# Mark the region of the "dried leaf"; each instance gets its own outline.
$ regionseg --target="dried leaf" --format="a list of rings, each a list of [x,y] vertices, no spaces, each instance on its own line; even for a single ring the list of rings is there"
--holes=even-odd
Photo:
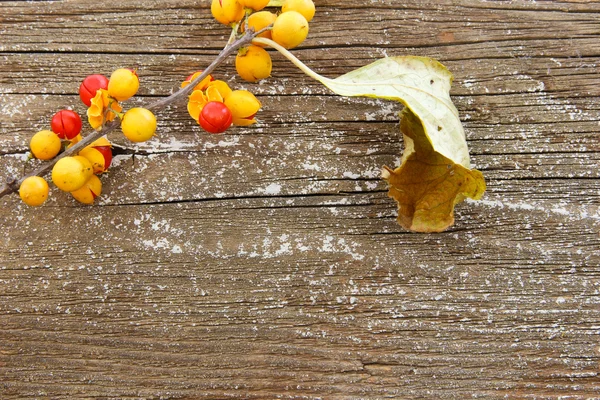
[[[398,101],[405,105],[423,122],[424,133],[436,151],[457,163],[469,168],[470,166],[468,150],[462,125],[459,118],[457,110],[450,98],[449,93],[452,80],[452,75],[442,64],[432,59],[424,57],[405,56],[384,58],[332,80],[327,78],[321,82],[336,93],[343,96],[356,96],[388,99]]]
[[[398,101],[405,105],[401,125],[405,141],[405,149],[400,167],[394,170],[384,167],[382,175],[390,185],[389,195],[397,200],[399,208],[398,222],[407,229],[422,232],[439,232],[452,225],[454,205],[468,197],[480,199],[485,190],[485,181],[481,172],[471,169],[465,134],[456,108],[449,97],[452,75],[442,64],[430,58],[409,56],[384,58],[334,79],[323,77],[309,68],[286,49],[269,39],[257,38],[254,42],[270,46],[278,50],[306,74],[322,83],[337,94],[344,96],[357,96],[388,99]]]
[[[401,129],[410,152],[403,160],[402,165],[394,170],[385,167],[381,175],[390,185],[389,195],[398,202],[398,222],[404,227],[410,230],[420,232],[439,232],[445,230],[454,223],[454,206],[466,197],[477,199],[481,198],[486,188],[484,178],[480,171],[468,169],[435,151],[432,146],[426,138],[421,121],[409,110],[405,109],[402,114]]]
[[[405,228],[420,232],[435,232],[442,231],[452,225],[454,205],[468,197],[479,200],[485,191],[485,182],[482,173],[471,169],[465,134],[456,108],[452,102],[449,93],[453,76],[442,64],[429,58],[408,56],[385,58],[332,80],[325,78],[319,80],[337,94],[345,96],[359,96],[388,99],[398,101],[405,105],[400,128],[405,136],[405,149],[401,166],[394,170],[384,167],[383,176],[390,185],[389,195],[398,202],[399,210],[398,222]]]

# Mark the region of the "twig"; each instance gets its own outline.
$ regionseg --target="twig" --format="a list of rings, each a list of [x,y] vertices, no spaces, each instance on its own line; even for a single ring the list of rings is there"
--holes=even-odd
[[[235,53],[241,47],[251,44],[252,40],[263,31],[254,32],[252,29],[246,31],[244,35],[230,43],[227,44],[211,64],[195,79],[190,84],[167,97],[160,99],[145,107],[150,110],[157,111],[162,109],[169,105],[189,96],[193,91],[195,86],[203,80],[231,55]],[[31,176],[42,176],[49,172],[57,161],[65,157],[75,154],[101,137],[111,132],[120,126],[120,122],[116,120],[103,126],[101,130],[97,131],[93,131],[88,134],[80,141],[37,169],[24,176],[19,179],[13,177],[8,179],[6,183],[0,187],[0,198],[4,196],[18,191],[20,186],[24,179]]]

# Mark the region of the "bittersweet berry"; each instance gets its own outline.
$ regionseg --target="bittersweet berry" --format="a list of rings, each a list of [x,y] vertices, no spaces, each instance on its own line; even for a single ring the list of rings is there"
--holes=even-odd
[[[270,0],[238,0],[238,1],[243,7],[248,8],[249,8],[255,11],[259,11],[266,7],[269,4]]]
[[[101,195],[102,188],[102,184],[100,179],[96,175],[92,175],[81,188],[71,192],[71,194],[75,199],[81,203],[90,205],[93,204],[96,198]]]
[[[100,137],[82,150],[79,154],[87,158],[92,164],[95,174],[99,174],[105,172],[109,168],[112,161],[112,145],[106,137]]]
[[[31,152],[35,158],[43,160],[49,160],[55,157],[60,152],[62,145],[60,138],[53,132],[49,130],[42,130],[33,135],[30,141],[30,148]]]
[[[57,134],[60,139],[66,139],[71,140],[77,136],[81,132],[82,126],[82,121],[78,113],[74,111],[70,110],[61,110],[54,115],[51,120],[51,128],[54,133]]]
[[[119,101],[127,100],[136,94],[139,88],[139,80],[136,71],[124,68],[119,68],[112,73],[107,88],[109,96]]]
[[[122,112],[122,108],[117,101],[111,98],[108,94],[108,90],[104,89],[99,89],[97,92],[95,97],[91,99],[91,105],[87,111],[88,121],[92,128],[99,130],[105,122],[113,121],[116,116],[116,113]]]
[[[206,77],[195,86],[193,90],[205,90],[210,83],[210,82],[214,81],[214,77],[210,74]],[[186,87],[187,86],[194,80],[199,76],[201,75],[203,71],[201,70],[190,75],[182,82],[181,87],[182,88]]]
[[[309,23],[312,20],[315,14],[315,3],[311,0],[286,0],[283,4],[281,9],[283,13],[290,11],[294,11],[298,12],[304,16]]]
[[[272,62],[269,53],[261,47],[254,45],[249,46],[249,47],[241,49],[236,56],[235,64],[238,75],[243,79],[249,82],[256,82],[270,76],[272,68]]]
[[[210,101],[203,107],[198,120],[199,123],[207,132],[216,134],[225,132],[232,124],[232,112],[226,107],[224,103],[216,101]]]
[[[143,142],[149,140],[155,133],[157,126],[157,122],[153,113],[148,109],[137,107],[138,108],[133,108],[127,111],[124,115],[121,122],[121,129],[124,135],[133,142]]]
[[[31,176],[24,179],[19,188],[19,193],[20,197],[25,204],[36,207],[41,205],[47,200],[49,192],[49,187],[45,179],[38,176]]]
[[[211,7],[211,12],[214,18],[221,23],[229,26],[236,23],[240,22],[244,15],[244,7],[236,0],[212,0]]]
[[[52,170],[51,174],[53,183],[61,190],[68,192],[74,191],[82,187],[90,176],[89,172],[87,169],[87,165],[83,165],[79,160],[74,157],[65,157],[57,161]]]
[[[257,32],[271,25],[276,21],[277,15],[269,11],[261,11],[251,14],[247,19],[247,24],[248,28],[253,28],[255,32]],[[262,38],[272,39],[271,30],[267,30],[256,36],[259,37],[264,37]],[[264,45],[260,44],[259,47],[264,47]]]
[[[89,160],[92,165],[95,174],[99,174],[103,173],[107,171],[112,161],[112,150],[110,146],[97,146],[91,145],[86,147],[78,153]]]
[[[207,91],[207,95],[210,99],[211,96],[210,91],[214,90],[218,91],[219,95],[221,96],[223,100],[227,98],[232,92],[232,90],[226,82],[221,80],[214,80],[208,84],[208,86],[206,90]]]
[[[93,167],[91,163],[87,158],[80,155],[75,155],[77,156],[73,156],[74,159],[80,162],[82,166],[82,170],[85,176],[86,180],[90,178],[94,173],[94,171]]]
[[[187,109],[190,116],[197,122],[201,111],[204,106],[208,101],[206,96],[202,90],[194,90],[189,97],[187,105]]]
[[[271,34],[274,41],[287,49],[291,49],[296,47],[302,43],[307,37],[309,29],[309,24],[305,17],[297,11],[289,11],[279,15],[273,25]]]
[[[107,89],[109,81],[104,75],[98,74],[94,74],[86,77],[83,81],[80,86],[79,91],[80,98],[84,104],[88,107],[91,105],[91,99],[95,97],[98,89]]]
[[[261,107],[261,104],[255,96],[250,92],[246,90],[234,90],[227,98],[224,102],[231,112],[232,116],[232,124],[239,126],[247,126],[256,123],[255,116],[258,111]]]

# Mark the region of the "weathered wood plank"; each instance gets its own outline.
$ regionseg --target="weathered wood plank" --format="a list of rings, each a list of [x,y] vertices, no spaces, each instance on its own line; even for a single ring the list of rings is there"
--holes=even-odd
[[[116,380],[121,394],[140,386],[149,395],[148,378],[179,395],[201,393],[214,385],[224,393],[250,395],[253,389],[264,394],[261,378],[272,377],[276,366],[286,378],[272,384],[277,391],[299,378],[307,384],[299,393],[354,395],[401,395],[400,383],[411,386],[414,394],[453,397],[470,391],[459,383],[485,373],[486,379],[477,380],[481,393],[520,389],[522,381],[539,388],[538,395],[550,386],[555,394],[579,389],[593,393],[597,358],[586,335],[593,335],[598,309],[596,256],[587,253],[588,245],[598,246],[597,233],[559,212],[533,210],[527,221],[496,207],[473,205],[488,221],[487,227],[463,218],[455,231],[440,235],[378,236],[377,231],[397,230],[393,218],[365,218],[364,211],[387,213],[388,207],[370,194],[363,198],[369,206],[345,205],[347,197],[229,200],[154,206],[79,209],[78,219],[85,220],[90,232],[101,231],[91,246],[89,239],[70,229],[72,213],[50,206],[44,215],[24,209],[24,222],[17,222],[5,248],[17,248],[36,237],[45,237],[45,252],[29,247],[2,259],[6,295],[19,301],[4,316],[8,363],[32,362],[41,350],[51,364],[69,366],[57,379],[76,380],[75,370],[87,373],[86,381]],[[224,375],[207,372],[218,365],[239,389],[217,383]],[[514,237],[510,233],[522,229],[547,233],[548,237]],[[36,344],[39,335],[20,332],[22,324],[44,332],[46,344]],[[55,377],[40,375],[31,378],[40,385],[55,383]],[[160,360],[175,368],[164,379],[165,367],[155,363]],[[7,372],[15,383],[24,372]],[[189,371],[207,369],[200,377],[189,375]],[[82,324],[95,334],[79,334]],[[129,366],[109,372],[113,364]],[[99,371],[86,366],[94,359]],[[60,256],[64,248],[71,250],[68,257]],[[63,334],[51,332],[58,323]],[[576,273],[566,262],[578,264]],[[182,381],[190,391],[179,391]],[[14,353],[25,346],[26,354]]]
[[[203,179],[196,185],[203,186],[211,179],[217,189],[226,178],[222,171],[230,166],[227,174],[233,181],[258,182],[269,176],[286,180],[298,179],[307,186],[315,183],[300,179],[308,176],[317,179],[342,179],[345,174],[356,179],[376,179],[382,165],[395,165],[401,152],[401,142],[397,130],[397,111],[400,107],[391,103],[329,97],[307,96],[301,98],[285,96],[261,96],[265,109],[260,116],[261,122],[258,126],[220,137],[203,134],[182,108],[163,114],[157,139],[147,144],[134,146],[117,134],[109,135],[120,151],[136,156],[137,167],[127,168],[121,177],[135,177],[129,184],[153,178],[169,193],[181,193],[181,185],[195,177]],[[469,135],[474,163],[491,179],[570,178],[598,178],[598,146],[595,115],[599,113],[596,100],[584,98],[566,104],[559,100],[540,103],[535,95],[488,96],[485,111],[469,104],[469,120],[465,125]],[[20,126],[6,136],[6,153],[26,153],[28,139],[32,133],[29,119],[41,114],[47,120],[53,111],[59,108],[65,97],[48,97],[40,110],[32,107],[18,121]],[[350,167],[338,167],[349,157],[361,158]],[[182,179],[161,183],[162,178],[177,172]],[[148,162],[163,166],[155,169],[155,175],[148,175]],[[17,103],[26,104],[28,96],[15,96]],[[22,165],[18,158],[12,158],[15,169]],[[525,102],[520,108],[515,106],[515,99]],[[154,190],[146,193],[155,197],[160,191]],[[375,118],[387,121],[375,123],[368,121]],[[35,128],[44,129],[43,120]],[[176,185],[179,190],[170,190],[169,185]],[[293,121],[302,121],[300,125],[292,125]],[[577,121],[570,121],[573,115],[577,115]],[[482,126],[472,126],[472,121]],[[289,165],[293,168],[278,168]]]
[[[43,53],[20,53],[8,52],[1,55],[3,62],[0,66],[2,85],[0,93],[76,94],[81,80],[90,73],[110,74],[116,65],[137,67],[142,81],[139,94],[149,96],[160,96],[170,93],[188,74],[209,64],[217,52],[206,52],[193,55],[129,55],[93,54],[83,59],[77,54],[63,53],[59,56]],[[430,56],[440,59],[455,75],[456,81],[452,94],[465,95],[513,94],[526,92],[564,95],[573,92],[580,96],[597,96],[597,70],[600,57],[579,58],[571,51],[554,56],[536,57],[525,60],[515,59],[511,54],[503,54],[501,58],[480,58],[466,62],[465,58],[451,59],[434,49],[429,49]],[[374,49],[362,48],[332,49],[326,52],[316,50],[301,50],[296,52],[309,66],[324,75],[334,77],[367,64],[385,55]],[[240,85],[245,84],[263,94],[327,94],[327,90],[307,77],[276,53],[272,53],[274,64],[273,76],[268,82],[258,85],[247,84],[237,79]],[[231,65],[226,65],[215,74],[221,79],[234,80],[235,71]],[[389,51],[388,56],[408,54],[407,51]],[[42,73],[47,70],[53,71],[57,76]],[[566,77],[577,77],[570,82]],[[419,50],[411,54],[421,54]],[[36,86],[32,88],[32,82],[36,82]]]
[[[28,209],[14,196],[0,199],[0,372],[0,398],[470,398],[595,398],[599,396],[600,230],[599,127],[600,6],[597,2],[559,1],[546,2],[453,0],[405,2],[323,0],[307,41],[295,54],[326,76],[336,76],[386,55],[415,54],[439,58],[455,74],[453,96],[463,120],[474,164],[485,173],[489,188],[483,201],[460,204],[456,223],[448,232],[428,236],[406,233],[395,223],[395,206],[378,175],[381,165],[396,165],[402,149],[397,127],[399,106],[388,102],[334,97],[274,53],[274,77],[259,85],[241,84],[229,62],[218,76],[256,92],[263,103],[259,125],[222,136],[203,135],[181,106],[162,111],[158,139],[135,147],[113,133],[118,155],[113,169],[103,179],[105,193],[98,205],[84,208],[56,190],[44,208]],[[68,2],[0,2],[0,178],[22,173],[29,135],[45,127],[54,111],[69,105],[83,113],[76,94],[79,81],[90,72],[110,73],[117,66],[137,66],[142,80],[140,103],[171,93],[183,76],[210,63],[229,34],[209,17],[208,2],[125,1],[113,4],[79,0]]]
[[[519,51],[520,40],[541,40],[547,44],[560,38],[573,40],[591,38],[598,33],[597,19],[598,3],[583,4],[565,2],[563,7],[550,4],[543,13],[544,6],[534,6],[521,1],[522,8],[496,4],[489,8],[469,1],[454,1],[396,4],[337,1],[319,3],[319,11],[311,27],[311,35],[304,47],[323,46],[331,47],[355,45],[365,43],[385,48],[398,46],[391,39],[418,47],[441,42],[510,42],[511,51]],[[101,4],[88,0],[64,7],[60,2],[38,2],[33,9],[20,2],[3,2],[3,24],[8,40],[0,50],[37,51],[76,50],[90,52],[107,51],[121,53],[138,53],[140,41],[144,43],[144,52],[153,52],[167,49],[172,52],[209,48],[218,49],[215,41],[225,41],[229,34],[208,14],[208,4],[188,1],[169,6],[160,1],[150,2],[141,9],[138,3],[130,1],[117,4]],[[598,43],[590,39],[588,46],[580,50],[597,55]],[[357,34],[339,34],[359,27]]]

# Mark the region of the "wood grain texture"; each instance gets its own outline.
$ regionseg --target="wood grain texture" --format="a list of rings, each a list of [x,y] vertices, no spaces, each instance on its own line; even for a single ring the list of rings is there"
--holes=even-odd
[[[415,234],[404,231],[395,221],[396,209],[378,175],[382,165],[396,166],[403,149],[398,127],[399,104],[385,101],[339,98],[309,79],[274,52],[273,78],[255,86],[238,80],[231,61],[216,75],[257,94],[264,106],[257,125],[220,136],[202,134],[180,103],[160,113],[158,138],[135,146],[114,133],[115,165],[102,179],[105,193],[97,205],[85,208],[57,190],[41,209],[26,208],[15,195],[0,201],[0,398],[193,399],[207,398],[302,399],[454,399],[473,398],[600,399],[600,26],[600,3],[577,1],[396,1],[320,0],[307,42],[294,53],[321,74],[334,77],[384,56],[411,54],[437,58],[455,74],[452,96],[462,117],[474,165],[485,174],[489,186],[483,201],[459,204],[454,227],[442,234]],[[78,84],[86,75],[125,66],[138,68],[142,83],[139,97],[127,105],[142,104],[172,92],[184,77],[212,61],[229,34],[211,18],[207,1],[144,0],[110,3],[75,0],[58,2],[0,2],[0,179],[19,174],[37,164],[24,162],[31,133],[48,126],[51,114],[67,105],[84,114],[77,95]]]

